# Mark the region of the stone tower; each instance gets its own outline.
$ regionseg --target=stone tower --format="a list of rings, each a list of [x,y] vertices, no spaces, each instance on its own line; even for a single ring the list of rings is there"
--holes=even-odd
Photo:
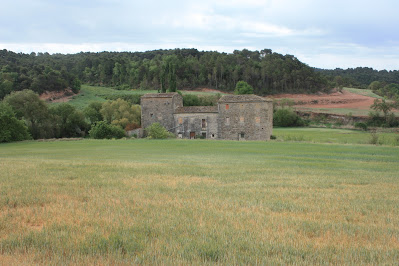
[[[144,129],[156,122],[160,123],[163,126],[169,131],[173,131],[174,125],[174,113],[177,108],[183,106],[183,99],[181,95],[177,93],[157,93],[153,94],[146,94],[141,97],[141,118],[142,128]]]

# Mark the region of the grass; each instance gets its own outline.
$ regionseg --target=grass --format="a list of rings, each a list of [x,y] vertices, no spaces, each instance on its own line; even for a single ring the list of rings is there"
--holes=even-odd
[[[0,145],[0,262],[8,264],[235,264],[394,264],[399,260],[399,151],[397,147],[367,145],[331,144],[296,142],[248,142],[189,140],[94,140],[47,142],[21,142]],[[283,134],[283,129],[275,129],[276,136]],[[304,138],[316,132],[303,132]]]
[[[72,98],[68,103],[74,106],[79,109],[83,109],[89,104],[96,101],[101,102],[106,102],[106,97],[110,96],[115,97],[115,96],[134,95],[140,95],[148,93],[157,93],[157,90],[118,90],[108,87],[92,86],[86,85],[82,85],[81,89],[79,94],[72,97]],[[183,94],[192,94],[202,96],[214,95],[218,93],[212,92],[183,91]],[[52,104],[58,104],[57,102]]]
[[[134,95],[148,93],[156,93],[156,90],[118,90],[108,87],[91,86],[87,85],[82,85],[81,89],[79,94],[72,97],[72,98],[68,103],[80,109],[84,109],[90,102],[94,102],[96,101],[101,102],[105,102],[107,96],[111,96],[120,95],[120,96],[127,95]],[[56,104],[58,103],[53,103]]]
[[[300,141],[318,143],[325,143],[348,144],[375,144],[371,143],[373,138],[377,135],[377,140],[376,144],[382,145],[395,146],[399,146],[399,134],[392,132],[377,132],[373,134],[369,131],[365,132],[360,130],[338,129],[322,128],[310,128],[308,127],[304,128],[273,128],[273,135],[277,137],[277,141]]]
[[[344,91],[346,91],[357,94],[374,98],[383,99],[383,97],[376,94],[371,90],[370,89],[366,89],[348,88],[343,88]]]

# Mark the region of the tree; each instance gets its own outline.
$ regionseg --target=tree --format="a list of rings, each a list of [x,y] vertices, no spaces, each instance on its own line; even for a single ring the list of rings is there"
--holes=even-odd
[[[236,87],[234,93],[235,94],[237,95],[242,94],[253,94],[253,87],[248,84],[247,82],[243,81],[239,81],[238,83],[237,81]]]
[[[132,123],[140,125],[141,119],[141,109],[139,105],[131,105],[126,101],[122,99],[117,99],[117,100],[105,102],[102,106],[100,112],[104,118],[104,120],[108,123],[119,126],[124,129],[127,125]]]
[[[375,99],[373,105],[372,104],[371,108],[377,111],[381,111],[384,113],[384,117],[385,119],[387,118],[390,111],[394,108],[394,104],[392,103],[386,102],[386,100],[384,99]]]
[[[84,109],[84,113],[87,119],[89,120],[90,124],[93,124],[99,121],[103,121],[103,117],[101,113],[102,103],[100,102],[92,102]]]
[[[383,87],[381,82],[379,81],[373,81],[368,87],[368,89],[373,90],[371,91],[375,92],[382,88]]]
[[[12,107],[15,112],[17,118],[25,120],[31,134],[34,139],[45,138],[50,138],[55,137],[56,129],[53,118],[49,112],[48,108],[45,102],[39,98],[39,95],[30,90],[22,90],[24,91],[13,92],[5,97],[4,102],[8,104]]]
[[[88,127],[87,123],[85,122],[85,118],[82,112],[77,110],[71,105],[67,103],[62,103],[50,109],[50,112],[55,116],[55,120],[57,124],[58,132],[58,137],[77,137],[84,136],[86,131]]]
[[[8,104],[0,102],[0,143],[2,142],[19,141],[29,139],[31,138],[29,134],[28,129],[24,122],[24,121],[17,119],[13,110]]]

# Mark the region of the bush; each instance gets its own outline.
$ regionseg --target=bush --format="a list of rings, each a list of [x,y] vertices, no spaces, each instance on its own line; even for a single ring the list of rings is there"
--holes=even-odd
[[[119,139],[125,137],[125,131],[121,128],[120,127],[108,124],[104,121],[100,121],[94,124],[94,125],[89,132],[90,137],[96,139],[109,139],[114,138]]]
[[[289,127],[304,126],[305,124],[303,120],[291,109],[287,108],[281,108],[283,109],[279,109],[274,113],[273,118],[273,124],[274,126],[285,127]]]
[[[369,116],[367,121],[367,125],[370,126],[379,127],[383,125],[384,123],[384,118],[379,115],[381,114],[377,111],[370,111],[368,116]]]
[[[366,123],[360,122],[356,122],[354,125],[355,128],[358,128],[363,130],[366,131],[368,130],[368,127]]]
[[[174,137],[174,134],[169,132],[159,123],[154,123],[145,129],[149,138],[158,139],[164,139]]]
[[[378,144],[379,136],[379,135],[374,132],[373,131],[370,135],[369,142],[369,144],[377,145]]]

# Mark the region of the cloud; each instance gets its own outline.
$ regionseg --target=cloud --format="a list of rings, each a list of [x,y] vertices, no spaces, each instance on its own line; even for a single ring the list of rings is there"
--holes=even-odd
[[[120,51],[141,51],[157,49],[193,47],[202,50],[215,50],[226,52],[244,48],[260,50],[266,48],[285,54],[293,54],[312,66],[343,67],[357,63],[369,63],[378,68],[386,64],[386,68],[398,69],[399,65],[392,63],[397,59],[399,38],[397,33],[399,1],[380,0],[379,2],[364,0],[343,1],[295,0],[204,0],[200,2],[191,0],[172,0],[168,1],[90,0],[85,1],[69,0],[52,1],[48,0],[29,1],[25,0],[14,0],[2,3],[2,16],[0,16],[0,30],[1,42],[0,47],[15,51],[48,51],[52,53],[60,52],[99,51],[105,50]]]

